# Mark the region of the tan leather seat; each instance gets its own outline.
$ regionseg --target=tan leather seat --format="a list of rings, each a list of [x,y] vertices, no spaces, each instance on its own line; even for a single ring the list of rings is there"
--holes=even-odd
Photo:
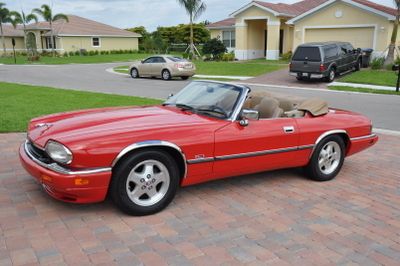
[[[275,99],[270,97],[264,97],[260,102],[259,104],[254,107],[254,109],[258,111],[260,116],[260,119],[266,119],[273,118],[282,117],[284,112],[283,111],[279,106],[279,102]]]
[[[283,98],[275,98],[277,99],[279,103],[279,107],[285,112],[293,111],[295,109],[294,107],[294,103],[290,100]]]

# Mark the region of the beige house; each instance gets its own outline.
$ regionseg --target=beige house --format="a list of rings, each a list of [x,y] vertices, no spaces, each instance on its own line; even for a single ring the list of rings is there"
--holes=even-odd
[[[309,42],[332,41],[344,41],[352,43],[355,48],[374,48],[374,55],[382,55],[389,45],[396,13],[395,9],[365,0],[304,0],[293,4],[275,3],[253,1],[231,14],[230,18],[208,25],[212,37],[220,38],[230,50],[234,50],[236,58],[240,60],[245,60],[259,58],[265,58],[271,60],[279,59],[280,54],[295,50],[298,45]]]
[[[84,49],[88,51],[103,50],[139,50],[138,41],[141,35],[87,19],[73,15],[68,15],[69,23],[63,20],[55,21],[53,27],[55,50],[61,53],[73,51],[77,51]],[[26,26],[26,38],[33,44],[37,51],[50,51],[52,47],[50,26],[48,22],[40,22],[32,24]],[[23,28],[19,26],[15,29],[9,25],[4,25],[5,38],[7,51],[12,51],[12,37],[16,40],[15,51],[26,51]],[[3,52],[1,44],[0,46],[0,53]]]

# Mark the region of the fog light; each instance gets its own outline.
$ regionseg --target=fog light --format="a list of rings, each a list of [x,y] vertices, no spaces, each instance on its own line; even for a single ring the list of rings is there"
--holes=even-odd
[[[87,185],[89,184],[89,180],[88,179],[84,179],[78,178],[79,179],[75,179],[75,185],[79,186],[82,185]]]

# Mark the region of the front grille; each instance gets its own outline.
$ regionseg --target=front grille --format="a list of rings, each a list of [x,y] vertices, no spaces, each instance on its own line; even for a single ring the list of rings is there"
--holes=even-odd
[[[49,164],[53,162],[53,160],[49,157],[45,151],[39,148],[32,144],[32,142],[28,141],[27,143],[27,147],[29,151],[35,158],[36,159],[44,163]]]

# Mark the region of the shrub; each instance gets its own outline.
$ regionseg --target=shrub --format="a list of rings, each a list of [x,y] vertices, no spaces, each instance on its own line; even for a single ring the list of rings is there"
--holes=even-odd
[[[69,56],[74,56],[76,54],[72,51],[70,51],[69,54]]]
[[[69,57],[69,53],[68,52],[64,52],[63,57]]]
[[[371,69],[375,70],[382,69],[384,64],[385,58],[383,57],[377,57],[372,59],[370,64],[371,68]]]
[[[75,51],[74,54],[76,56],[80,56],[80,54],[81,56],[80,51]]]
[[[233,61],[235,60],[235,56],[233,52],[229,53],[225,53],[222,57],[222,60],[225,61]]]
[[[29,56],[28,59],[28,61],[33,62],[40,61],[40,56],[38,55],[32,55],[34,56]]]
[[[210,54],[212,55],[214,60],[220,60],[223,55],[223,54],[227,52],[227,50],[225,46],[222,41],[216,38],[215,38],[206,42],[203,47],[203,53],[206,54]]]
[[[281,60],[289,61],[292,57],[293,53],[292,55],[292,51],[289,51],[289,52],[282,54],[281,58],[283,59]]]

